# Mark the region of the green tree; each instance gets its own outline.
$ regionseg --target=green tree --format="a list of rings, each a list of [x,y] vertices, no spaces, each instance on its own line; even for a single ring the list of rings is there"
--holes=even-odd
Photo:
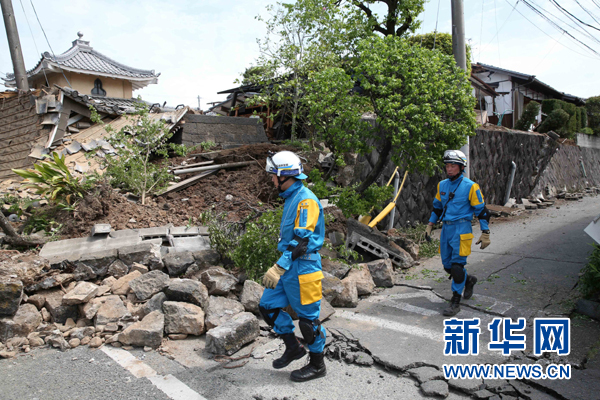
[[[540,103],[534,101],[530,101],[527,105],[521,117],[515,125],[515,129],[524,131],[528,131],[530,126],[535,123],[535,122],[540,110]]]
[[[552,111],[544,120],[539,126],[537,130],[538,132],[545,133],[550,131],[554,131],[564,137],[568,137],[566,132],[565,127],[568,122],[570,117],[568,113],[562,109],[558,108]]]
[[[393,36],[382,37],[372,36],[359,42],[352,70],[348,71],[338,67],[330,67],[313,75],[308,91],[309,119],[335,152],[354,151],[365,155],[372,148],[367,144],[369,139],[379,140],[378,148],[380,156],[374,168],[356,190],[362,192],[374,182],[390,158],[396,165],[406,165],[411,169],[432,173],[447,148],[459,148],[474,131],[476,126],[474,110],[475,99],[471,96],[471,87],[465,72],[458,68],[452,58],[440,52],[410,45],[406,40]],[[374,112],[374,124],[361,117],[365,112]],[[355,88],[355,83],[359,83],[360,88]]]
[[[152,118],[147,106],[140,101],[136,103],[136,112],[126,117],[132,122],[117,132],[109,125],[104,124],[95,109],[91,105],[92,119],[95,123],[103,124],[109,136],[107,140],[115,148],[115,154],[108,154],[102,160],[103,165],[106,169],[105,174],[109,179],[112,186],[126,189],[141,197],[141,203],[145,204],[146,197],[150,194],[157,193],[166,187],[171,177],[168,171],[168,151],[175,146],[166,142],[173,134],[168,130],[165,121]],[[156,162],[156,157],[162,158]]]
[[[452,37],[451,33],[435,32],[410,36],[407,39],[411,44],[433,50],[438,50],[447,55],[453,56],[452,43]],[[468,44],[466,47],[466,62],[469,73],[471,68],[471,48]]]
[[[595,135],[600,135],[600,96],[594,96],[596,97],[591,97],[586,100],[586,106],[585,104],[587,116],[587,126],[592,129]]]
[[[418,15],[424,11],[425,0],[365,0],[361,1],[355,0],[340,0],[336,2],[339,6],[349,7],[360,11],[366,18],[367,25],[371,30],[385,36],[398,36],[400,37],[413,32],[420,27],[421,22],[417,20]],[[376,10],[385,5],[388,10],[380,17]]]

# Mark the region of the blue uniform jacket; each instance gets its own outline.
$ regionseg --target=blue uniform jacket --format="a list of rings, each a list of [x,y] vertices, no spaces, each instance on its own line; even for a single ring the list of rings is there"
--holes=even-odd
[[[471,220],[474,214],[479,215],[485,206],[484,199],[480,189],[479,185],[463,175],[454,181],[446,179],[438,183],[437,191],[433,203],[434,210],[431,215],[429,221],[433,223],[437,222],[439,217],[436,213],[436,209],[440,212],[447,204],[447,210],[443,217],[443,221],[456,221],[464,219]],[[479,220],[481,230],[488,230],[489,228],[487,220]],[[454,191],[454,198],[449,202],[449,195]]]
[[[283,253],[277,262],[279,266],[286,270],[288,270],[292,264],[292,252],[287,249],[290,244],[293,248],[299,243],[293,238],[297,235],[300,238],[308,238],[308,242],[306,254],[299,259],[316,261],[320,260],[320,255],[317,253],[321,248],[323,244],[325,235],[325,226],[322,207],[317,197],[307,188],[303,185],[302,181],[298,180],[284,192],[279,195],[285,199],[283,214],[280,227],[280,236],[278,246],[278,250]],[[311,262],[306,264],[304,269],[309,268],[315,271],[302,271],[302,273],[308,273],[322,270],[320,262]]]

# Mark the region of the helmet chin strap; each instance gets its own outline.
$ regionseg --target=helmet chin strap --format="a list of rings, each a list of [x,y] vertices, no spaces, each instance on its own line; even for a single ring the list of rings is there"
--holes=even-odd
[[[453,176],[451,176],[447,174],[447,178],[451,180],[449,181],[454,181],[460,177],[463,173],[464,171],[464,167],[462,166],[460,166],[460,172]]]
[[[277,186],[279,193],[283,193],[285,190],[282,189],[282,185],[290,179],[292,178],[291,176],[285,177],[282,181],[281,178],[282,178],[281,176],[277,176],[278,185]]]

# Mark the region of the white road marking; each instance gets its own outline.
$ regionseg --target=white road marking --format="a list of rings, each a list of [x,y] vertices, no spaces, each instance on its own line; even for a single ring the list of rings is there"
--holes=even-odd
[[[173,400],[206,400],[205,398],[171,375],[164,376],[160,375],[152,368],[135,357],[127,351],[117,348],[102,346],[101,350],[137,378],[146,378]]]
[[[441,303],[446,302],[431,291],[421,291],[417,292],[414,292],[398,294],[373,296],[369,297],[368,302],[378,302],[386,300],[402,299],[406,299],[422,297],[429,299],[433,303]]]
[[[498,313],[503,315],[514,306],[512,304],[500,301],[494,298],[479,294],[475,293],[473,300],[481,300],[488,301],[494,304],[490,305],[487,309]]]
[[[416,336],[420,337],[424,337],[437,342],[443,342],[443,336],[442,332],[438,332],[409,325],[372,316],[342,310],[337,312],[336,311],[336,316],[351,320],[375,323],[380,327]]]

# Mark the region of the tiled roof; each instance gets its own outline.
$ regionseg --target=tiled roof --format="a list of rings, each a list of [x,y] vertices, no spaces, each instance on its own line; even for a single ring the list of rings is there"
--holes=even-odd
[[[135,112],[135,103],[139,101],[134,98],[129,99],[119,98],[114,98],[82,94],[75,90],[64,87],[58,87],[63,91],[66,96],[83,105],[87,108],[89,105],[93,105],[97,111],[111,115],[118,115]],[[151,105],[147,103],[149,107]]]
[[[130,80],[133,85],[133,90],[146,86],[151,83],[156,83],[157,79],[160,74],[155,74],[155,70],[145,70],[133,68],[120,63],[96,51],[89,45],[89,41],[81,40],[81,34],[80,39],[74,40],[71,48],[62,54],[55,56],[47,52],[44,52],[41,59],[35,67],[27,72],[28,78],[41,73],[44,68],[47,69],[53,67],[75,72],[98,75]],[[14,74],[8,73],[5,81],[10,86],[14,81]]]

